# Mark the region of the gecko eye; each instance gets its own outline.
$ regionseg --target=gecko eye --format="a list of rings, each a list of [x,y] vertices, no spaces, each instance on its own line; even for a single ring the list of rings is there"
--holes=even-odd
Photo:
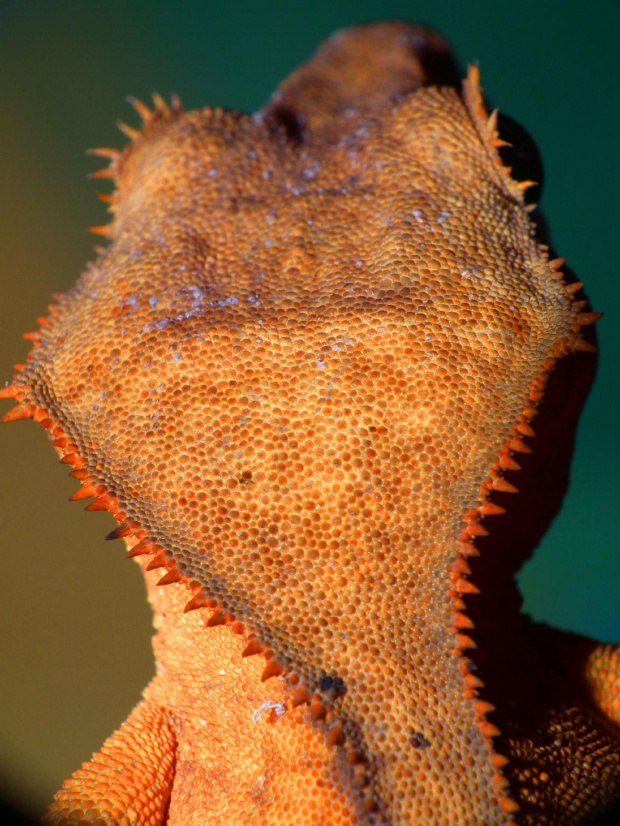
[[[511,178],[518,181],[529,180],[537,182],[537,186],[532,186],[525,191],[525,197],[526,203],[538,203],[542,195],[544,171],[541,157],[536,143],[524,127],[511,117],[500,111],[498,115],[498,131],[500,138],[508,142],[511,146],[501,147],[499,151],[503,163],[512,168]]]

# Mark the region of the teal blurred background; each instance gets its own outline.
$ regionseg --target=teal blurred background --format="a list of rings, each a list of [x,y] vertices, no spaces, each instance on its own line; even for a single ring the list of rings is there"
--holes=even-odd
[[[124,139],[114,126],[117,116],[137,124],[125,96],[178,92],[187,108],[218,104],[251,112],[261,106],[279,81],[337,27],[378,19],[401,18],[426,23],[440,29],[455,46],[462,65],[478,59],[487,97],[531,131],[542,153],[546,174],[543,205],[557,250],[583,280],[594,308],[607,314],[599,325],[601,368],[581,424],[571,489],[560,517],[521,577],[528,610],[536,617],[569,629],[620,642],[620,529],[618,520],[620,309],[619,153],[620,3],[594,0],[586,4],[562,0],[392,2],[388,0],[235,3],[56,0],[0,2],[0,381],[11,378],[13,362],[23,361],[29,348],[20,333],[36,328],[36,317],[45,314],[51,291],[68,289],[92,255],[93,239],[84,229],[107,219],[86,174],[101,165],[83,153],[90,146],[123,146]],[[0,619],[0,793],[34,815],[40,812],[58,786],[124,719],[152,673],[150,613],[137,567],[125,561],[120,543],[102,542],[113,521],[66,502],[76,485],[57,462],[42,430],[30,422],[0,427],[0,542],[3,577]]]

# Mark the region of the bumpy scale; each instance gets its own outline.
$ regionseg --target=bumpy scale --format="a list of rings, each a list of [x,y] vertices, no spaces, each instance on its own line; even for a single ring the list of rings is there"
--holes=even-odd
[[[48,429],[53,443],[83,486],[73,499],[94,498],[88,509],[112,511],[120,525],[109,538],[123,538],[144,569],[155,614],[157,674],[129,719],[60,790],[45,819],[50,826],[91,823],[202,826],[209,824],[579,824],[617,800],[620,791],[618,650],[533,625],[521,616],[513,576],[551,516],[536,509],[549,490],[556,511],[563,491],[575,423],[596,360],[583,329],[595,321],[538,238],[523,195],[530,182],[516,182],[499,156],[503,142],[483,106],[476,68],[461,88],[448,49],[437,34],[396,22],[336,33],[253,117],[219,109],[189,112],[156,96],[154,110],[133,102],[145,122],[124,151],[95,150],[112,163],[93,177],[115,180],[111,225],[94,229],[113,241],[43,321],[27,361],[1,396],[18,400],[4,420],[32,417]]]

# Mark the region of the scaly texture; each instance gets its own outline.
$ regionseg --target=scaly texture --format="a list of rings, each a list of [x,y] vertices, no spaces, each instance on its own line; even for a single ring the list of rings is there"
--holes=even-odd
[[[282,86],[264,110],[254,117],[217,109],[187,113],[156,98],[154,111],[134,102],[145,123],[124,152],[97,150],[112,161],[97,177],[114,179],[113,222],[97,230],[113,242],[44,320],[27,363],[4,394],[19,401],[7,419],[32,417],[48,428],[55,445],[84,486],[75,496],[117,516],[120,536],[147,571],[148,592],[155,611],[157,675],[131,718],[61,790],[47,815],[47,824],[470,824],[579,824],[620,797],[617,651],[533,625],[521,616],[512,574],[531,551],[562,498],[575,423],[595,362],[581,329],[594,321],[536,235],[523,194],[530,182],[516,182],[502,162],[495,117],[484,112],[476,69],[471,69],[461,96],[449,52],[437,34],[403,24],[383,24],[340,32]],[[527,454],[539,405],[538,463],[526,456],[522,477],[529,491],[518,498],[509,475],[520,468],[513,454]],[[544,397],[548,375],[564,355]]]

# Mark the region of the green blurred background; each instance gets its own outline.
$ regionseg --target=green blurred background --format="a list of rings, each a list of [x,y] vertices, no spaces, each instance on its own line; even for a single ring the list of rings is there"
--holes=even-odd
[[[84,228],[106,221],[104,207],[94,195],[99,186],[84,177],[101,164],[83,155],[86,147],[124,144],[113,122],[118,117],[137,123],[124,98],[131,94],[147,99],[151,90],[179,93],[188,109],[208,104],[252,111],[260,107],[279,81],[311,53],[319,41],[340,26],[377,19],[402,18],[433,24],[452,41],[463,64],[478,59],[488,98],[530,130],[542,153],[547,173],[543,203],[557,249],[585,283],[594,308],[607,314],[599,326],[601,358],[599,375],[582,421],[570,492],[561,515],[521,578],[528,610],[536,617],[573,630],[620,642],[620,571],[618,507],[620,314],[618,202],[620,183],[618,164],[620,53],[620,3],[592,0],[586,5],[565,0],[377,2],[373,0],[255,3],[53,0],[0,2],[0,381],[11,378],[13,362],[23,361],[29,347],[20,334],[36,327],[36,317],[45,313],[51,291],[68,289],[92,255],[93,239]],[[120,543],[103,543],[113,520],[66,503],[76,485],[57,462],[42,430],[30,422],[0,427],[0,543],[4,584],[0,604],[0,793],[34,815],[40,812],[58,786],[125,718],[152,673],[150,616],[137,566],[125,561]]]

